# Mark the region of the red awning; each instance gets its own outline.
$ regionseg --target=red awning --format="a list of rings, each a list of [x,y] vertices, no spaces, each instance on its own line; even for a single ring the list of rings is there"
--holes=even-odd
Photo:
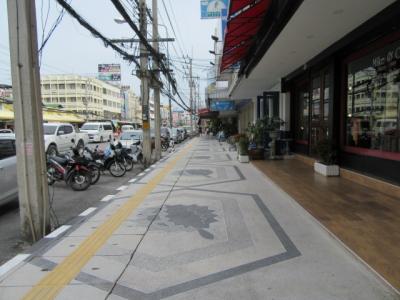
[[[235,14],[240,10],[253,3],[254,3],[254,0],[231,0],[229,8],[229,16],[231,16]]]
[[[246,56],[249,49],[254,42],[254,38],[258,32],[263,21],[265,14],[270,6],[272,1],[273,0],[231,0],[228,19],[227,29],[225,37],[223,55],[221,65],[221,72],[241,60]]]

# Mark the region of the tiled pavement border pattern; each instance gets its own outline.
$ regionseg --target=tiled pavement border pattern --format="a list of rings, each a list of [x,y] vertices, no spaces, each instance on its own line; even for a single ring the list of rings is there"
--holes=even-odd
[[[399,299],[395,293],[337,243],[289,198],[261,176],[251,165],[238,163],[233,159],[235,155],[222,148],[217,141],[202,138],[192,141],[193,146],[188,153],[181,153],[172,170],[155,185],[148,189],[144,201],[123,221],[80,270],[79,274],[55,295],[59,299],[159,299],[163,298],[176,299]],[[102,208],[89,211],[81,223],[63,230],[53,243],[38,248],[27,262],[0,279],[0,299],[19,299],[70,255],[86,239],[142,189],[148,187],[169,162],[157,165],[155,170],[143,173],[142,178],[133,182],[113,197],[106,198]]]

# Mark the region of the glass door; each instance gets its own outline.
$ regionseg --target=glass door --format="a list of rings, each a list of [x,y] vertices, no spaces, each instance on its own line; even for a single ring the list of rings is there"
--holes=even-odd
[[[309,143],[309,113],[310,99],[309,86],[308,82],[304,82],[298,86],[296,90],[295,105],[296,109],[295,116],[295,141],[297,144],[308,145]]]
[[[328,122],[329,118],[330,88],[330,77],[328,72],[323,71],[312,78],[312,83],[311,88],[312,94],[310,104],[311,117],[310,122],[310,156],[317,156],[316,149],[317,146],[321,140],[328,138],[329,130]]]

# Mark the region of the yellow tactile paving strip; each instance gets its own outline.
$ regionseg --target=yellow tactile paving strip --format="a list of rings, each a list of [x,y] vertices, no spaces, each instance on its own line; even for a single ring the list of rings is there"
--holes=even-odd
[[[85,265],[106,242],[113,233],[153,190],[175,166],[180,159],[185,155],[191,146],[190,143],[172,160],[145,185],[139,190],[121,207],[108,219],[80,244],[78,248],[68,256],[26,294],[23,299],[38,299],[43,300],[50,299],[54,299],[69,282],[74,279]]]

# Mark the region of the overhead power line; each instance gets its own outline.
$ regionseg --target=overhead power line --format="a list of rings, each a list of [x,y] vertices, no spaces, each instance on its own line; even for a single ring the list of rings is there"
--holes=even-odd
[[[139,63],[133,55],[131,55],[114,44],[111,41],[98,31],[79,15],[65,0],[55,0],[73,17],[85,28],[89,31],[96,37],[102,40],[106,46],[109,46],[117,52],[122,55],[124,59],[135,63],[136,66],[139,67]]]
[[[159,66],[161,71],[166,77],[171,84],[174,91],[178,96],[184,105],[185,105],[189,111],[190,109],[183,100],[180,95],[178,91],[176,85],[176,81],[172,77],[169,70],[165,65],[164,61],[159,52],[156,51],[150,44],[147,39],[132,20],[119,0],[110,0],[124,19],[133,30],[139,38],[140,40],[152,56],[154,60],[156,60]]]

